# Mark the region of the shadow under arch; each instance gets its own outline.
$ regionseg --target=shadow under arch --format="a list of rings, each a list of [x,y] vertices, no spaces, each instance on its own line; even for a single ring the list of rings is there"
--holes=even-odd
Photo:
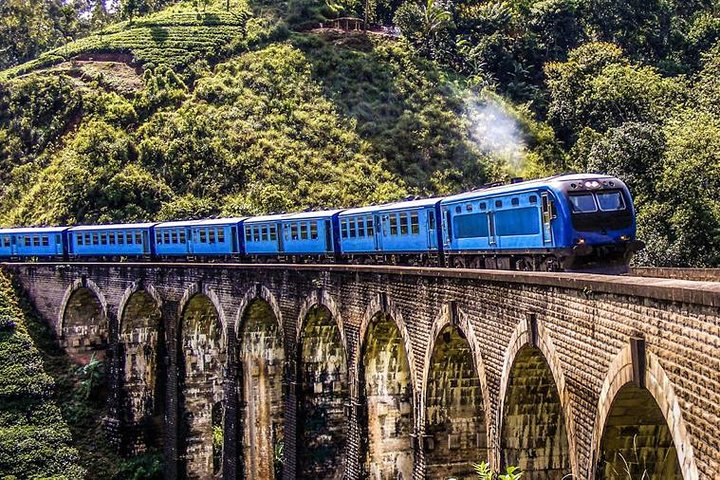
[[[72,282],[65,291],[59,312],[56,332],[61,344],[72,359],[82,364],[88,363],[93,356],[100,360],[104,359],[106,350],[110,340],[110,320],[107,300],[97,284],[89,279],[82,277]]]
[[[297,354],[298,405],[297,424],[297,466],[298,478],[312,478],[343,479],[345,471],[349,422],[345,406],[349,401],[348,362],[343,329],[338,310],[332,301],[314,292],[302,305],[298,321]]]
[[[433,435],[432,447],[426,454],[426,472],[431,478],[466,477],[475,475],[471,464],[486,460],[494,467],[494,458],[492,454],[492,419],[488,412],[490,403],[484,363],[474,331],[468,317],[460,310],[446,303],[432,325],[424,361],[421,399],[419,404],[424,406],[423,411],[419,412],[420,424],[424,425],[426,435]]]
[[[210,288],[193,285],[185,291],[179,306],[180,319],[178,360],[180,384],[179,410],[181,414],[180,419],[180,444],[181,458],[179,471],[181,478],[209,478],[219,473],[217,458],[222,456],[222,447],[213,441],[217,425],[215,407],[218,403],[225,405],[223,386],[227,358],[226,333],[224,312],[217,296]]]
[[[359,347],[354,366],[355,372],[355,394],[362,409],[359,415],[361,436],[364,440],[361,450],[361,461],[369,478],[412,478],[415,461],[415,452],[411,439],[415,432],[417,396],[415,388],[416,382],[414,357],[407,329],[399,310],[382,293],[371,301],[360,326]]]
[[[282,477],[282,463],[277,457],[282,455],[284,442],[284,417],[285,395],[283,384],[286,366],[285,342],[281,316],[277,301],[268,289],[258,284],[248,290],[241,300],[235,325],[237,345],[234,353],[239,402],[237,423],[239,427],[240,466],[242,478],[249,480],[270,480]]]
[[[617,431],[621,422],[611,422],[613,415],[613,407],[619,402],[627,403],[625,410],[635,408],[634,414],[637,424],[645,423],[651,426],[657,438],[649,452],[652,457],[661,448],[668,450],[667,454],[674,453],[677,462],[673,468],[671,458],[666,457],[660,474],[668,475],[667,471],[677,468],[685,480],[699,480],[699,475],[690,438],[677,397],[672,384],[656,355],[651,352],[646,352],[645,389],[635,384],[632,351],[630,345],[626,345],[613,360],[603,383],[599,399],[592,440],[593,464],[593,478],[612,478],[604,475],[602,463],[614,454],[607,452],[603,453],[603,442],[608,432],[609,423],[614,423],[613,428]],[[628,424],[626,432],[634,435],[636,431]],[[653,419],[652,406],[661,417]],[[634,449],[644,447],[633,440]],[[649,472],[651,479],[667,477],[653,476],[653,472]],[[628,457],[634,456],[637,452],[626,452]],[[654,463],[655,459],[646,457],[644,461],[650,461]],[[658,428],[661,419],[664,424]]]
[[[167,370],[164,360],[166,355],[165,332],[161,314],[162,301],[152,285],[142,287],[134,282],[124,293],[118,309],[119,341],[118,347],[121,388],[120,393],[124,431],[123,451],[136,452],[161,448],[164,432],[165,397]]]
[[[519,323],[510,338],[504,357],[496,422],[499,441],[499,458],[496,464],[502,468],[509,465],[518,465],[530,479],[555,478],[544,473],[553,471],[561,477],[569,473],[580,479],[577,458],[573,408],[567,388],[561,364],[549,333],[541,321],[529,315],[526,320]],[[554,415],[558,417],[547,422],[541,409],[547,409],[548,401],[557,403]],[[507,417],[509,396],[511,397],[514,416],[511,423]],[[518,402],[525,402],[526,412],[522,412],[518,407]],[[526,375],[525,379],[517,382],[518,374]],[[546,438],[551,434],[555,436],[550,444]],[[538,394],[545,396],[540,404]],[[535,463],[534,458],[541,459]]]

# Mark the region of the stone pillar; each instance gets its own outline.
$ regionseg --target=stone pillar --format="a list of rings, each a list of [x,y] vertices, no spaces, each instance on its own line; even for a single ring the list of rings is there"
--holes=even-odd
[[[103,421],[104,428],[111,444],[123,455],[124,445],[123,405],[122,354],[122,349],[119,342],[119,324],[116,306],[108,305],[107,312],[108,331],[109,336],[105,359],[105,372],[108,391],[107,404],[107,414]]]
[[[240,474],[238,467],[239,452],[237,447],[239,439],[239,401],[240,387],[238,371],[238,366],[239,353],[237,349],[237,341],[233,325],[229,325],[227,329],[227,354],[228,358],[223,386],[225,402],[225,410],[223,444],[223,462],[222,471],[224,480],[236,480]]]
[[[180,319],[178,317],[178,303],[174,301],[164,301],[162,308],[162,317],[165,327],[165,336],[166,354],[165,358],[158,360],[165,362],[167,374],[165,404],[164,454],[165,464],[164,477],[168,480],[177,480],[181,471],[179,455],[179,430],[180,426],[179,411],[179,378],[180,374],[178,365],[179,347],[178,343]]]

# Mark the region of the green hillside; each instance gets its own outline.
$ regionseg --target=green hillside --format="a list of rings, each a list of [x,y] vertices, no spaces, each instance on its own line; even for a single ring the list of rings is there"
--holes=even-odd
[[[620,7],[588,0],[408,2],[369,3],[368,18],[376,24],[400,26],[404,36],[316,28],[336,16],[364,16],[364,4],[346,1],[181,2],[166,7],[167,0],[122,0],[124,18],[0,73],[0,223],[7,225],[129,221],[285,211],[310,208],[343,207],[421,195],[448,194],[514,176],[535,177],[569,170],[607,172],[626,178],[637,200],[640,234],[649,247],[637,260],[650,265],[720,265],[720,205],[714,193],[720,185],[720,123],[718,79],[720,20],[713,2],[629,2]]]

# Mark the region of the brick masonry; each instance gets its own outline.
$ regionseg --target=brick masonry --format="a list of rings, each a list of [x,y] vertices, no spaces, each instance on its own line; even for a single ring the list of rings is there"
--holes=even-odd
[[[650,478],[716,479],[720,471],[720,284],[644,278],[382,267],[186,264],[8,264],[70,354],[83,363],[93,351],[106,356],[111,373],[109,401],[121,436],[164,410],[163,436],[168,478],[273,478],[303,478],[310,468],[316,478],[441,478],[485,457],[496,467],[508,460],[523,463],[527,478],[557,478],[568,472],[579,478],[614,478],[607,473],[620,457],[636,456],[646,468],[658,470]],[[345,450],[337,462],[310,461],[327,453],[328,436]],[[317,305],[322,305],[335,323],[317,319]],[[320,433],[315,442],[308,442],[308,421]],[[144,449],[142,435],[131,435],[135,445],[131,450]],[[219,426],[221,447],[213,446],[212,436]],[[677,464],[665,460],[677,456]]]

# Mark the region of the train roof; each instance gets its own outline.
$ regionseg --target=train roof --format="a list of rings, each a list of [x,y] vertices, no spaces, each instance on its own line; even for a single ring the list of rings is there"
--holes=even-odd
[[[487,196],[516,193],[541,187],[560,188],[564,182],[573,181],[579,181],[595,179],[610,179],[615,177],[609,175],[597,174],[589,174],[566,174],[509,184],[505,184],[486,188],[482,188],[446,197],[442,201],[443,204],[450,203]]]
[[[250,217],[245,220],[245,223],[256,223],[274,221],[278,221],[288,217],[293,214],[284,213],[282,214],[262,215],[260,216]]]
[[[417,200],[396,202],[387,204],[372,206],[368,206],[345,210],[340,213],[340,216],[353,215],[369,213],[420,208],[434,205],[443,199],[441,198],[429,198]]]
[[[281,219],[284,220],[298,220],[302,219],[323,218],[329,218],[339,213],[344,211],[341,209],[335,209],[337,210],[316,211],[312,211],[288,214]]]
[[[155,225],[156,228],[190,227],[201,226],[212,226],[236,224],[248,218],[246,217],[229,217],[227,218],[204,219],[196,220],[187,220],[163,222]]]
[[[60,233],[65,231],[70,228],[65,226],[61,227],[53,226],[47,227],[28,227],[6,228],[0,228],[0,234],[31,234],[54,233]]]
[[[157,224],[149,221],[144,223],[138,223],[116,224],[94,225],[89,225],[75,226],[68,229],[73,232],[78,231],[94,231],[117,230],[121,230],[144,229],[149,228]]]

